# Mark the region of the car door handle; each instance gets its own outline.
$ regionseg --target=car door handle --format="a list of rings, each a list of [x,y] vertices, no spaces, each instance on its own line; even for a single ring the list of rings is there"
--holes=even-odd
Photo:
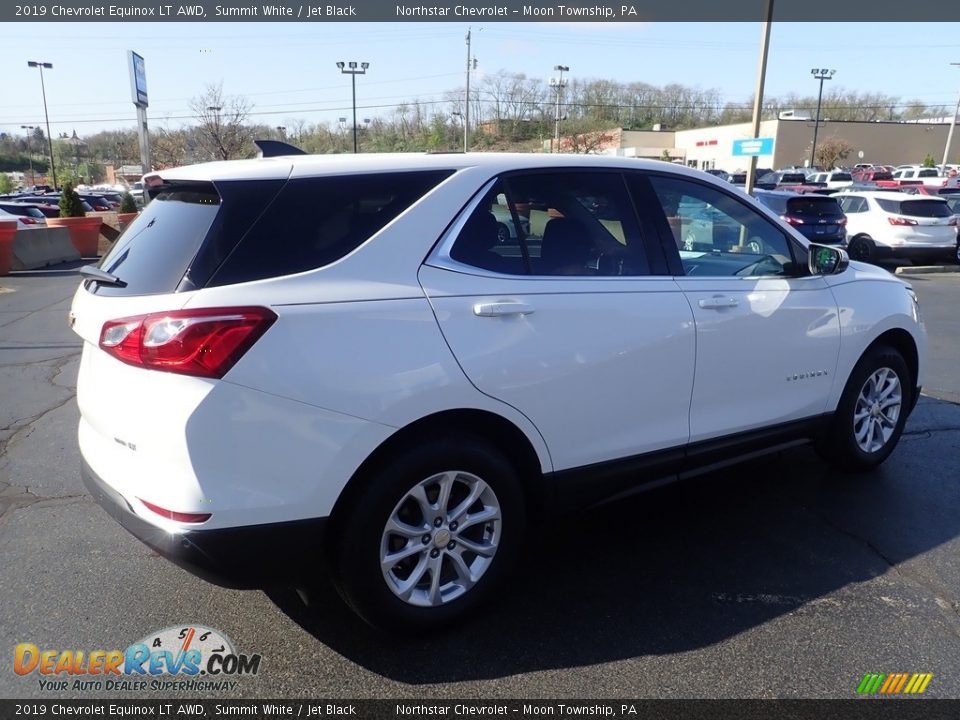
[[[698,301],[699,307],[705,309],[715,309],[732,308],[738,306],[738,301],[732,297],[723,297],[719,296],[706,299],[702,299]]]
[[[473,311],[476,316],[483,317],[498,317],[518,315],[527,315],[534,312],[534,308],[528,304],[517,302],[498,302],[496,303],[479,303],[474,305]]]

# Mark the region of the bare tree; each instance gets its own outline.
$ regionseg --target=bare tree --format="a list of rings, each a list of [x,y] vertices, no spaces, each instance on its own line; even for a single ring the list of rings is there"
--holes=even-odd
[[[207,156],[214,159],[225,160],[249,157],[253,154],[252,139],[252,129],[245,124],[253,105],[245,98],[240,96],[225,96],[221,84],[208,84],[203,94],[192,99],[190,103],[191,109],[199,121],[198,132],[198,142]]]
[[[852,148],[849,142],[842,138],[831,137],[825,139],[817,145],[816,151],[816,155],[814,164],[827,170],[831,170],[837,166],[839,161],[848,158]]]

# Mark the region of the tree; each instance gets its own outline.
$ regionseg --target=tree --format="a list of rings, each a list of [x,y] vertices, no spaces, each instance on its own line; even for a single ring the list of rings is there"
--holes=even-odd
[[[15,188],[15,184],[11,177],[6,173],[0,173],[0,193],[9,193],[13,192]]]
[[[838,161],[846,159],[849,155],[852,149],[851,144],[843,138],[831,137],[825,139],[818,143],[814,160],[814,164],[827,170],[837,167]]]
[[[936,160],[932,155],[928,153],[925,157],[922,163],[922,167],[927,168],[932,168],[936,167]]]
[[[253,105],[246,99],[240,96],[225,96],[221,83],[207,85],[205,92],[191,100],[190,105],[191,109],[199,121],[198,137],[201,153],[212,159],[225,160],[252,157],[255,153],[251,128],[245,125]]]

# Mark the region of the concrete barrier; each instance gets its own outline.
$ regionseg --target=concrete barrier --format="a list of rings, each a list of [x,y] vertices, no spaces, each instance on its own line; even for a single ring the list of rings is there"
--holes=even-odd
[[[18,230],[14,239],[13,247],[12,270],[29,270],[41,268],[65,262],[80,260],[80,255],[71,243],[69,232],[66,228],[36,228],[38,229]]]

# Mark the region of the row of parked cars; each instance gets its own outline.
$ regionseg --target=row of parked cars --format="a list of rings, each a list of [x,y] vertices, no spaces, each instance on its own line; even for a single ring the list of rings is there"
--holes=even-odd
[[[47,188],[37,188],[33,190],[12,194],[0,195],[0,221],[17,220],[19,229],[30,229],[46,227],[46,217],[59,217],[60,193]],[[122,194],[112,191],[79,192],[84,212],[105,212],[119,210]]]
[[[824,171],[792,168],[775,171],[760,171],[753,193],[755,198],[812,241],[845,246],[853,259],[869,262],[900,257],[913,261],[960,260],[960,179],[957,166],[925,168],[918,165],[890,166],[861,165],[855,168]],[[743,184],[740,174],[734,173],[725,178],[735,184]]]

